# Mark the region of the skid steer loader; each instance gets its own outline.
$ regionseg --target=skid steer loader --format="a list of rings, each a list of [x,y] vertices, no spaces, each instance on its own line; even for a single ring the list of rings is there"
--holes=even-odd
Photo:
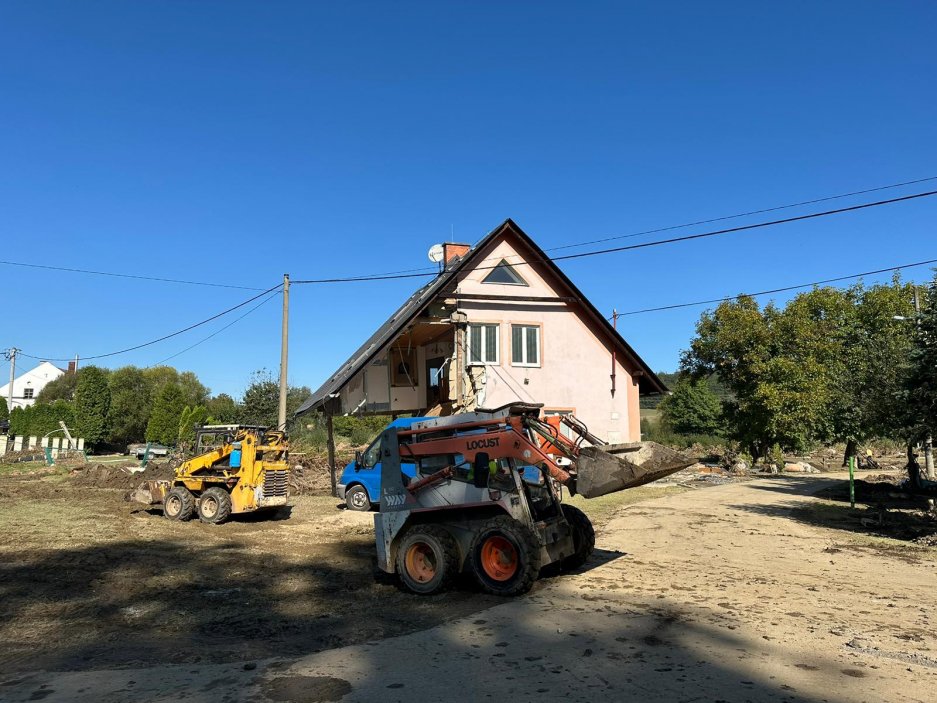
[[[163,513],[169,519],[184,521],[197,515],[204,522],[218,524],[225,522],[231,515],[286,506],[288,501],[288,442],[284,432],[257,426],[235,425],[208,425],[196,430],[196,455],[182,463],[175,471],[173,480],[146,481],[128,496],[129,500],[150,505],[162,505]]]
[[[470,572],[486,592],[508,596],[527,592],[543,567],[553,564],[572,570],[584,564],[593,550],[595,535],[589,518],[576,507],[561,502],[562,488],[590,499],[647,483],[691,465],[693,460],[655,443],[606,445],[572,415],[540,420],[540,404],[514,404],[497,409],[422,420],[404,430],[392,425],[383,432],[380,445],[381,463],[380,514],[374,515],[378,568],[397,576],[406,588],[418,594],[433,594],[446,588],[459,573]],[[401,472],[401,462],[417,466],[413,479]]]

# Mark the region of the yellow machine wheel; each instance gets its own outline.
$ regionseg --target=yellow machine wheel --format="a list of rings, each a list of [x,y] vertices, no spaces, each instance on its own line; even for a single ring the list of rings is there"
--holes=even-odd
[[[163,502],[163,515],[171,520],[184,521],[191,519],[194,515],[196,507],[196,501],[194,496],[189,490],[182,486],[177,486],[172,488],[166,496]]]
[[[212,524],[220,524],[226,521],[230,517],[232,509],[232,501],[229,493],[222,488],[218,487],[212,487],[203,492],[198,502],[198,513],[201,521]]]

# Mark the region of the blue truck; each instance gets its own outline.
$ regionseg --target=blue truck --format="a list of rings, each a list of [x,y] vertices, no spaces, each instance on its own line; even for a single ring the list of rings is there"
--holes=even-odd
[[[337,497],[343,499],[349,509],[359,511],[370,511],[373,505],[378,505],[380,501],[381,467],[380,458],[380,441],[382,434],[378,434],[366,450],[344,468],[337,485]],[[407,417],[393,420],[388,426],[403,429],[409,428],[413,423],[428,419],[424,417]],[[401,472],[410,478],[414,478],[416,473],[416,464],[401,462]]]
[[[381,465],[380,458],[380,442],[383,431],[371,443],[365,451],[358,454],[354,460],[346,465],[337,483],[337,497],[344,500],[348,509],[359,511],[369,511],[380,504]],[[415,423],[435,418],[421,417],[404,417],[393,420],[386,428],[408,429]],[[520,468],[522,478],[529,483],[538,484],[543,481],[540,471],[535,466]],[[411,479],[416,477],[416,464],[401,461],[401,474]]]

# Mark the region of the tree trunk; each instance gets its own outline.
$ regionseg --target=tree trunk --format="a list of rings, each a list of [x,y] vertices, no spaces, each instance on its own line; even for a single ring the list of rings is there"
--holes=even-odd
[[[907,448],[908,462],[907,469],[912,490],[917,491],[921,490],[921,482],[920,467],[917,461],[917,457],[913,449],[913,445],[909,444]]]
[[[847,442],[844,454],[842,466],[844,467],[848,467],[850,457],[856,457],[858,448],[857,441],[853,439],[849,439]]]

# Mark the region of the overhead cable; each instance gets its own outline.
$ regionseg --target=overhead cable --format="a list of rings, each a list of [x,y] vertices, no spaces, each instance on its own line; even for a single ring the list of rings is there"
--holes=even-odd
[[[808,283],[789,286],[751,293],[741,293],[720,298],[684,303],[620,312],[608,318],[618,317],[697,306],[734,300],[741,297],[755,297],[800,289],[889,272],[932,264],[937,264],[937,258],[918,262],[893,266],[876,270],[821,280]]]
[[[596,256],[712,237],[732,233],[769,227],[893,204],[937,195],[935,190],[878,201],[858,204],[846,207],[746,225],[660,240],[573,254],[522,261],[510,264],[513,267],[548,262],[555,262]],[[434,276],[441,275],[437,273],[407,273],[371,276],[343,277],[319,279],[295,280],[290,282],[297,284],[324,284],[350,282],[360,282]],[[487,270],[497,268],[500,264],[477,267],[473,270]]]
[[[241,308],[281,287],[283,283],[278,283],[277,285],[268,289],[253,297],[208,318],[171,333],[150,341],[127,348],[103,354],[89,356],[81,355],[82,362],[109,357],[141,349],[177,336],[208,323]],[[50,361],[70,361],[72,358],[52,358],[44,356],[39,356],[18,352],[24,356],[35,359]]]
[[[150,365],[148,368],[159,366],[170,360],[175,358],[208,341],[223,332],[229,329],[258,309],[281,294],[277,290],[270,295],[255,306],[251,308],[246,312],[209,335],[189,346],[161,360]]]
[[[610,241],[630,238],[734,219],[840,199],[937,180],[937,175],[834,195],[817,198],[729,215],[631,233],[612,236],[588,241],[543,248],[548,252],[584,246]],[[386,280],[382,277],[388,277],[396,274],[421,273],[427,276],[438,274],[438,268],[427,266],[409,269],[379,273],[355,278],[368,278],[372,280]],[[484,261],[500,261],[501,257],[495,257]]]
[[[249,290],[261,290],[260,288],[230,284],[217,283],[204,281],[197,281],[121,273],[100,271],[30,263],[0,260],[0,265],[4,265],[29,268],[88,274],[102,276],[181,284]]]

